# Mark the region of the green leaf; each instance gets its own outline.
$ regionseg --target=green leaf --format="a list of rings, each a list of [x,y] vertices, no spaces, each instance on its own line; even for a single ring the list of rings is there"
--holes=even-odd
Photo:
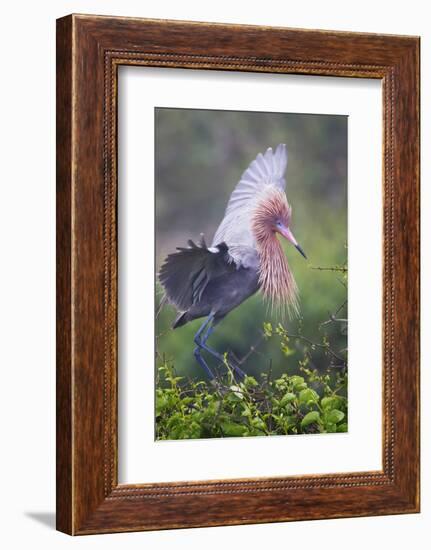
[[[264,332],[264,334],[266,338],[270,338],[272,335],[273,329],[271,323],[267,322],[264,322],[263,326]]]
[[[244,396],[240,387],[235,385],[231,385],[233,386],[230,386],[230,389],[236,397],[242,400],[244,397]]]
[[[246,416],[251,416],[252,413],[248,405],[246,404],[245,404],[242,411],[241,416],[248,417]]]
[[[193,438],[195,439],[200,437],[201,433],[201,426],[196,422],[192,422],[190,426],[189,427],[189,432],[188,437]]]
[[[336,424],[332,423],[328,423],[326,424],[325,425],[325,431],[328,433],[335,433],[337,432],[337,428]]]
[[[280,347],[281,347],[281,350],[286,357],[288,357],[294,354],[296,352],[287,345],[287,343],[283,342]]]
[[[257,418],[252,419],[251,424],[252,422],[253,427],[263,430],[265,429],[265,425],[264,421],[260,418],[257,417]]]
[[[243,383],[245,387],[254,387],[258,386],[258,383],[254,377],[246,375],[244,379]]]
[[[320,420],[320,415],[318,411],[311,411],[305,415],[301,422],[301,427],[305,427]]]
[[[168,399],[162,394],[163,395],[158,395],[156,401],[156,414],[157,416],[161,414],[161,413],[168,405]]]
[[[290,403],[296,399],[296,395],[294,393],[288,392],[282,397],[282,398],[279,403],[280,408],[281,407],[285,407],[288,403]]]
[[[326,420],[330,423],[332,423],[336,424],[340,422],[344,419],[345,415],[342,411],[336,409],[332,409],[334,410],[329,411],[326,416]]]
[[[299,385],[303,384],[305,381],[303,377],[298,375],[294,375],[290,377],[290,380],[294,388]]]
[[[338,408],[341,406],[343,401],[341,397],[337,396],[330,396],[328,397],[324,397],[321,401],[322,408],[325,410],[330,410]]]
[[[244,425],[236,424],[232,422],[223,422],[221,425],[224,435],[229,437],[242,436],[244,433],[246,429]]]
[[[300,390],[299,397],[299,402],[302,404],[310,404],[315,403],[318,401],[319,397],[317,393],[313,390],[310,388],[308,388],[301,391]]]
[[[337,432],[344,433],[348,431],[348,427],[347,423],[342,423],[337,426]]]
[[[297,422],[297,417],[293,415],[289,415],[291,416],[287,416],[284,420],[285,426],[288,428],[295,426]]]

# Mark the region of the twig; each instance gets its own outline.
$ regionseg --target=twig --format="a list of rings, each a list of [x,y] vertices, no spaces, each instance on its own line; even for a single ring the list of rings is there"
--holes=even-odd
[[[327,351],[335,358],[339,361],[345,363],[345,360],[341,357],[335,352],[327,345],[313,342],[309,339],[301,335],[297,334],[291,334],[286,331],[285,332],[285,333],[288,338],[299,339],[306,342],[311,346],[314,347],[312,346],[318,347]]]
[[[249,350],[241,359],[237,359],[238,366],[239,365],[241,365],[248,360],[249,357],[254,353],[258,352],[257,348],[258,348],[264,339],[265,337],[263,332],[261,332],[260,336],[256,342],[254,343],[256,344],[251,345]]]
[[[327,320],[321,323],[319,326],[323,326],[331,323],[332,322],[336,322],[347,323],[348,321],[348,319],[342,318],[337,318],[332,314],[330,314],[330,318]]]
[[[347,298],[339,307],[334,314],[336,316],[347,304]]]
[[[349,268],[341,266],[325,267],[319,267],[321,266],[313,267],[311,265],[310,269],[316,270],[323,271],[340,272],[345,273],[349,270],[347,269]]]
[[[341,318],[337,318],[338,313],[344,308],[347,303],[347,299],[337,308],[336,312],[332,314],[328,311],[329,319],[320,323],[319,327],[329,324],[332,322],[339,322],[348,323],[348,319]]]

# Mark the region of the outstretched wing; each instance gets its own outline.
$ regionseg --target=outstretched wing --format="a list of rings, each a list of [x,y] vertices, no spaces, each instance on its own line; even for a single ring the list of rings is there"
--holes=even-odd
[[[259,153],[256,158],[243,173],[239,182],[232,193],[227,206],[226,215],[228,215],[243,207],[258,194],[265,190],[265,186],[272,185],[284,191],[286,183],[284,177],[287,165],[287,149],[285,144],[279,144],[274,153],[271,147],[266,150],[265,154]]]
[[[198,246],[192,240],[188,240],[189,248],[178,248],[176,253],[168,255],[159,272],[159,279],[164,289],[168,300],[181,311],[186,311],[194,304],[199,302],[205,289],[210,281],[217,277],[236,270],[236,266],[229,256],[227,244],[221,243],[213,249],[208,249],[203,238]]]
[[[288,161],[286,144],[279,144],[274,153],[272,148],[268,148],[264,154],[259,153],[242,175],[240,180],[231,195],[226,209],[225,216],[218,229],[213,240],[213,247],[220,242],[225,242],[229,245],[236,244],[252,245],[252,237],[250,233],[249,222],[250,213],[258,198],[271,187],[284,191],[286,183],[284,177]]]

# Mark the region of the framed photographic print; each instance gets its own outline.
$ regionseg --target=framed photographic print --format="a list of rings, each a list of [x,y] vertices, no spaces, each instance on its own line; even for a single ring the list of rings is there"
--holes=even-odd
[[[419,512],[419,39],[414,37],[77,15],[57,20],[57,529],[70,534],[82,534]]]

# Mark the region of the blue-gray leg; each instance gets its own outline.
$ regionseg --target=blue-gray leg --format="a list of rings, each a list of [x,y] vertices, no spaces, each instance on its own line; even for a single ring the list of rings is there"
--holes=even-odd
[[[214,330],[214,325],[210,324],[207,329],[200,341],[200,346],[209,353],[219,360],[219,361],[224,362],[224,356],[211,348],[206,344],[207,340]]]
[[[204,367],[207,372],[211,372],[208,366],[203,359],[200,353],[200,349],[203,349],[220,361],[224,363],[224,358],[221,354],[209,347],[206,343],[209,337],[214,330],[214,325],[212,324],[214,320],[214,314],[210,314],[203,324],[201,326],[194,337],[194,341],[197,346],[194,351],[195,357],[200,364]],[[245,373],[237,366],[232,362],[232,367],[241,377],[245,377]],[[206,328],[205,334],[201,337],[201,335]]]
[[[196,347],[194,350],[194,354],[195,358],[200,365],[207,373],[210,378],[213,379],[215,378],[214,375],[204,359],[201,354],[201,348],[202,348],[200,336],[207,326],[211,323],[213,319],[213,315],[210,315],[201,326],[195,335],[194,340]]]
[[[203,348],[219,360],[224,363],[224,357],[220,354],[208,346],[206,343],[209,337],[213,332],[215,328],[213,324],[210,324],[207,329],[202,339],[201,340],[201,344]],[[230,362],[230,365],[237,374],[244,378],[246,375],[234,362]]]
[[[214,314],[210,314],[204,322],[200,327],[196,333],[194,337],[194,342],[199,346],[201,342],[201,334],[209,324],[211,328],[211,324],[214,318]]]
[[[209,367],[201,355],[200,349],[201,348],[197,347],[194,350],[194,355],[196,360],[204,369],[207,373],[210,379],[212,380],[215,378],[214,375]]]

